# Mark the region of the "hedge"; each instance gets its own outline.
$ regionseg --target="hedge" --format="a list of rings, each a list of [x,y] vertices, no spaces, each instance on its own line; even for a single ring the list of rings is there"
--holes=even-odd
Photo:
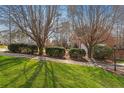
[[[37,51],[38,51],[37,46],[35,45],[21,44],[12,44],[8,45],[8,48],[11,52],[18,53],[33,54]]]
[[[112,48],[111,48],[107,46],[103,46],[97,45],[94,47],[93,56],[95,59],[103,59],[110,58],[111,57],[113,52]]]
[[[76,60],[81,60],[86,54],[85,50],[83,49],[75,48],[71,48],[69,51],[70,58]]]
[[[54,57],[63,58],[65,54],[65,49],[62,47],[47,47],[46,49],[45,47],[46,54],[47,56]]]

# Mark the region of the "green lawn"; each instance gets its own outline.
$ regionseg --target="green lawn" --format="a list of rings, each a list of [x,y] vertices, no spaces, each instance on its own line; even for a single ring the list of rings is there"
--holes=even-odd
[[[23,58],[19,58],[3,56],[0,56],[0,87],[37,87],[35,88],[44,87],[84,87],[124,87],[124,76],[120,76],[114,75],[109,72],[103,70],[99,68],[94,67],[90,67],[75,65],[66,64],[51,62],[42,62],[44,61],[37,62],[39,61]]]

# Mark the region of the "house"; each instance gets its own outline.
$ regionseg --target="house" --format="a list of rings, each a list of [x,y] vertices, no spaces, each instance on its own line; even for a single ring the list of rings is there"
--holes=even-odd
[[[30,44],[34,44],[34,41],[30,39],[32,38],[29,37],[25,34],[18,30],[12,30],[11,33],[11,43],[21,43]],[[0,43],[2,44],[6,44],[6,45],[10,44],[10,31],[8,30],[2,30],[4,31],[0,31]]]

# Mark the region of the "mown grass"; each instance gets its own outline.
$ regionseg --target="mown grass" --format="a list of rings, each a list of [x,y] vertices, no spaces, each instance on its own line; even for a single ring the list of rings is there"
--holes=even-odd
[[[53,87],[55,88],[58,87],[62,88],[60,87],[66,88],[66,87],[70,88],[89,87],[93,88],[94,87],[124,87],[124,76],[118,76],[111,73],[103,70],[104,69],[93,67],[89,67],[77,65],[73,65],[69,64],[59,63],[48,61],[41,61],[33,60],[25,58],[18,58],[14,57],[0,56],[0,87],[9,88],[17,88],[15,87],[22,88],[43,88],[48,87],[46,88]]]

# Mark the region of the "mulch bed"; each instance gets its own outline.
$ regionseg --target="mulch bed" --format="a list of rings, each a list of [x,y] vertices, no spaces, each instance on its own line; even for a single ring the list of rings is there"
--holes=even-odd
[[[89,61],[84,58],[80,59],[69,58],[72,60],[82,62],[87,62]]]

